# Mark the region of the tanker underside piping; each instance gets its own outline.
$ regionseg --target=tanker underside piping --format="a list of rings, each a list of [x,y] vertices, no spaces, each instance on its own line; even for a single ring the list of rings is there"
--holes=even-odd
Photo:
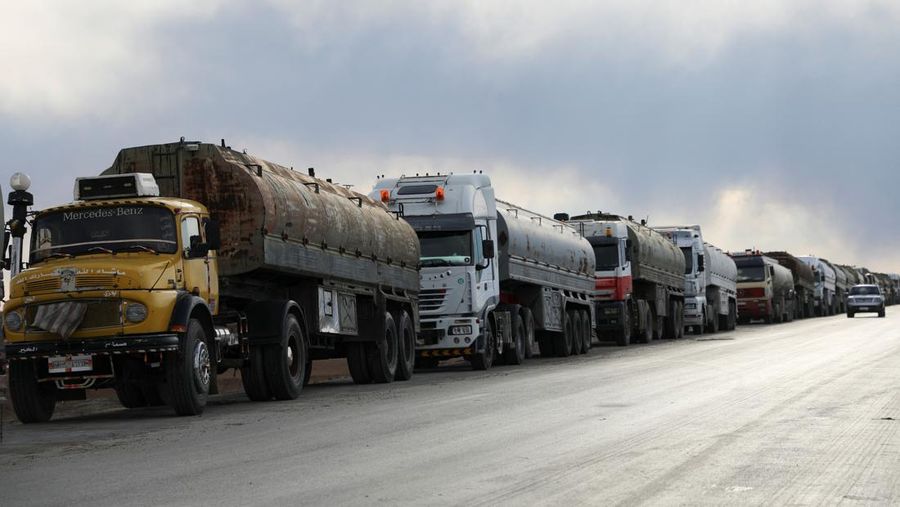
[[[271,269],[315,277],[334,278],[353,283],[364,283],[374,285],[381,285],[418,293],[419,289],[419,274],[413,267],[390,264],[380,260],[375,261],[346,254],[342,254],[335,250],[305,245],[290,241],[286,241],[277,236],[267,235],[264,239],[265,265]]]

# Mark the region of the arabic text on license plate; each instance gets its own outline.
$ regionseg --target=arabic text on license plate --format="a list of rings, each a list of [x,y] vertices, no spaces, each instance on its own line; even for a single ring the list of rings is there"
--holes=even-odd
[[[71,355],[69,356],[52,356],[48,358],[48,363],[49,373],[66,373],[88,371],[92,371],[92,355]]]

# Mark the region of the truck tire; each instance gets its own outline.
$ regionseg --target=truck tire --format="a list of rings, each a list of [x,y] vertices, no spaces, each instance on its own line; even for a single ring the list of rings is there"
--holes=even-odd
[[[630,305],[626,305],[623,315],[623,320],[621,328],[615,331],[615,339],[617,346],[626,346],[630,345],[632,337],[632,314]]]
[[[495,347],[494,338],[490,317],[485,319],[483,331],[484,343],[484,349],[472,355],[470,359],[471,365],[474,370],[489,370],[493,364],[495,353]]]
[[[572,309],[569,316],[572,327],[572,342],[571,355],[579,355],[583,353],[582,349],[584,337],[583,336],[583,328],[581,320],[581,312],[577,309]]]
[[[165,369],[169,403],[178,416],[198,415],[202,414],[207,401],[211,375],[211,366],[206,334],[202,324],[197,318],[190,318],[186,330],[180,337],[181,346],[178,351],[167,353]]]
[[[532,358],[535,354],[535,339],[534,320],[533,315],[530,309],[526,307],[522,307],[520,311],[520,315],[524,325],[526,334],[525,337],[525,358],[528,359]]]
[[[23,423],[37,423],[49,421],[54,411],[56,403],[56,386],[51,382],[37,382],[35,359],[28,360],[13,360],[8,364],[9,386],[9,392],[16,417]]]
[[[310,355],[308,353],[306,367],[304,374],[303,385],[304,387],[308,385],[311,377],[312,367],[312,360]]]
[[[398,353],[398,363],[395,375],[395,379],[399,381],[405,381],[411,379],[415,370],[416,352],[415,348],[416,342],[416,338],[414,326],[412,320],[409,315],[405,310],[401,310],[397,325],[399,346]]]
[[[882,307],[879,312],[878,315],[879,318],[883,318],[886,316],[886,312],[884,307]]]
[[[719,330],[719,325],[718,310],[717,305],[714,304],[712,307],[708,306],[706,308],[712,315],[707,314],[706,327],[706,332],[712,334],[716,334]]]
[[[677,302],[673,300],[669,305],[669,316],[665,320],[663,328],[663,337],[666,339],[677,339],[676,328]]]
[[[392,316],[389,312],[385,312],[384,321],[383,340],[381,344],[377,343],[367,343],[369,373],[374,383],[389,383],[393,381],[395,376],[399,360],[399,339],[396,324]]]
[[[241,369],[241,380],[245,393],[251,401],[267,401],[271,399],[271,395],[266,381],[263,363],[263,350],[261,346],[253,346],[251,345],[249,349],[249,356],[247,362]]]
[[[526,333],[525,326],[518,312],[511,313],[513,338],[516,346],[507,348],[502,355],[503,363],[509,365],[519,365],[523,363],[525,359],[525,345]]]
[[[683,301],[678,301],[677,306],[676,312],[677,320],[676,329],[677,339],[683,339],[685,334],[684,317],[684,305]]]
[[[583,335],[582,353],[587,354],[590,350],[592,346],[592,324],[589,310],[581,310],[582,320],[582,337]]]
[[[368,354],[366,348],[367,343],[359,342],[351,342],[347,344],[347,362],[349,371],[355,384],[363,385],[371,383],[372,379],[369,373],[368,362]]]
[[[649,309],[644,309],[647,311],[639,312],[640,323],[639,327],[636,342],[641,343],[651,343],[653,338],[652,319]]]
[[[536,339],[539,349],[540,357],[545,358],[555,357],[555,349],[556,333],[543,330],[535,330]]]
[[[563,331],[557,335],[554,343],[555,355],[557,357],[567,357],[571,354],[573,334],[571,318],[569,311],[564,311],[562,315],[563,317]]]
[[[266,382],[273,397],[277,400],[292,400],[298,397],[303,387],[303,380],[306,375],[309,354],[306,336],[302,327],[294,314],[288,313],[285,319],[280,343],[268,345],[263,349],[266,378]]]

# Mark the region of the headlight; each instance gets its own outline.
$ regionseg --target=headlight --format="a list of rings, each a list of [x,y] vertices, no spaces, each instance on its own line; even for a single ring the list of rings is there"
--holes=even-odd
[[[17,331],[21,329],[23,322],[21,314],[16,311],[10,311],[5,314],[5,322],[8,329],[12,331]]]
[[[147,318],[148,312],[146,306],[140,303],[128,303],[125,313],[126,319],[130,322],[134,323],[138,323],[143,321]]]
[[[450,335],[468,335],[472,334],[472,325],[461,325],[459,326],[451,326],[448,330]]]

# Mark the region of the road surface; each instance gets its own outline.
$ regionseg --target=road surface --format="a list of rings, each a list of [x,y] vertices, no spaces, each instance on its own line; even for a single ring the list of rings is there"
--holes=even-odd
[[[900,309],[890,308],[886,319],[831,317],[770,326],[750,325],[733,332],[626,348],[598,347],[587,356],[565,359],[535,359],[521,366],[474,372],[460,366],[419,374],[410,382],[360,387],[343,380],[310,387],[294,402],[251,403],[238,393],[217,396],[201,418],[175,418],[165,409],[123,410],[102,399],[86,406],[91,414],[65,416],[69,403],[50,424],[25,426],[7,422],[0,451],[0,505],[304,505],[441,504],[656,505],[789,504],[898,505],[900,494]]]

